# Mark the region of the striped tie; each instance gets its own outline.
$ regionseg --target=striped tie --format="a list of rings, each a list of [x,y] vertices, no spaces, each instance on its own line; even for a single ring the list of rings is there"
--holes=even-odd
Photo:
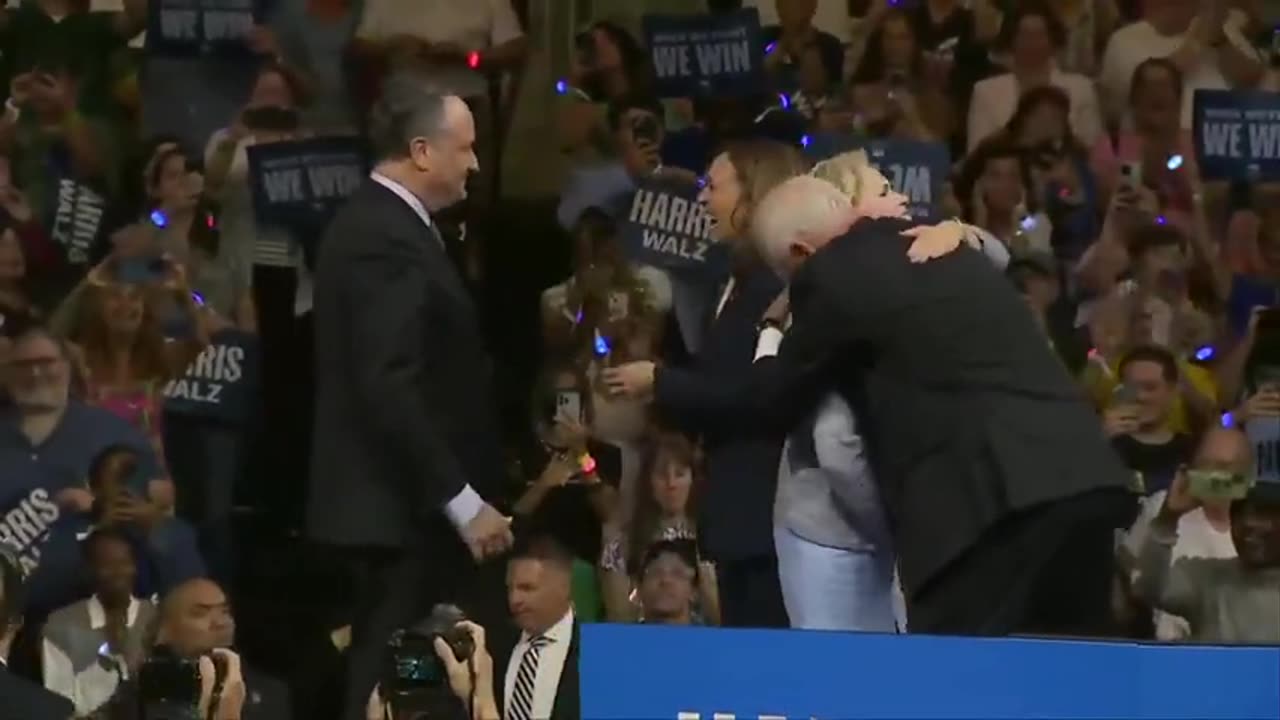
[[[506,713],[506,720],[532,720],[532,708],[536,675],[541,649],[552,641],[548,636],[538,636],[531,639],[528,647],[521,659],[513,687],[511,700]]]

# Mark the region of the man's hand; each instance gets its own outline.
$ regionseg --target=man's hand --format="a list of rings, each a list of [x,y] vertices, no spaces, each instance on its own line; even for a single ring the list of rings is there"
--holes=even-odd
[[[503,516],[486,502],[479,512],[462,530],[461,534],[474,559],[479,562],[503,553],[512,545],[513,539],[509,519]]]
[[[103,518],[103,523],[110,526],[133,525],[148,529],[152,528],[165,514],[157,504],[141,499],[129,492],[125,491],[117,495],[106,503]]]
[[[54,495],[55,503],[65,511],[77,513],[89,513],[95,500],[93,494],[86,488],[65,488]]]
[[[481,626],[469,621],[462,621],[460,624],[471,637],[474,650],[469,661],[460,661],[455,657],[451,648],[442,638],[437,637],[433,642],[435,652],[445,667],[450,687],[455,696],[469,704],[474,697],[477,707],[472,709],[473,717],[484,717],[488,712],[480,712],[482,705],[487,705],[492,702],[493,674],[493,663],[491,655],[487,652],[485,631]],[[472,671],[474,671],[475,685],[472,684]]]
[[[1241,422],[1247,422],[1252,419],[1262,417],[1280,417],[1280,391],[1273,387],[1268,386],[1262,388],[1247,399],[1235,413],[1236,419]]]
[[[1138,413],[1133,405],[1121,405],[1109,408],[1103,414],[1103,426],[1108,438],[1113,438],[1134,433],[1139,429]]]
[[[37,75],[31,86],[31,96],[60,115],[69,113],[75,109],[77,95],[75,85],[67,75],[57,76],[50,74]]]
[[[789,288],[785,288],[771,303],[766,310],[762,317],[763,321],[775,323],[780,326],[784,325],[790,313],[789,306]]]
[[[220,658],[226,669],[225,679],[223,683],[221,693],[211,713],[211,706],[214,702],[213,694],[216,675],[215,662],[208,656],[202,656],[199,660],[199,670],[201,686],[201,694],[199,704],[199,717],[217,720],[240,720],[246,697],[246,691],[239,656],[229,650],[219,648],[212,651],[213,655]]]
[[[1190,484],[1185,469],[1180,469],[1175,475],[1166,496],[1158,517],[1168,522],[1174,521],[1199,506],[1199,502],[1190,492]]]
[[[907,254],[912,263],[923,263],[955,251],[966,238],[967,230],[963,224],[955,221],[945,221],[936,225],[912,227],[902,231],[900,235],[913,239]]]
[[[652,391],[654,385],[656,366],[652,361],[639,361],[604,369],[602,377],[611,395],[632,398],[640,398],[647,397]]]

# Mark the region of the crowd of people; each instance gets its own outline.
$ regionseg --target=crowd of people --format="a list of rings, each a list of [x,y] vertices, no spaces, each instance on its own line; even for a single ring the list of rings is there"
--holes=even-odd
[[[851,3],[847,41],[815,27],[816,0],[775,0],[777,23],[762,28],[758,93],[664,97],[637,23],[601,18],[582,28],[549,105],[560,164],[546,174],[545,227],[519,242],[568,248],[569,265],[530,302],[540,346],[495,356],[487,297],[520,261],[494,252],[508,207],[502,171],[535,151],[512,141],[531,55],[529,2],[278,0],[231,53],[158,53],[145,39],[160,0],[21,0],[0,11],[0,69],[8,94],[0,124],[0,569],[0,719],[136,718],[145,667],[170,654],[196,662],[201,718],[405,718],[386,666],[393,646],[444,603],[462,607],[473,660],[430,629],[451,692],[443,709],[479,720],[577,717],[578,625],[593,622],[989,635],[1038,634],[1225,644],[1280,644],[1280,177],[1238,183],[1201,178],[1191,110],[1197,90],[1280,91],[1280,70],[1261,2],[1246,0],[870,0]],[[350,600],[318,634],[337,661],[296,691],[237,654],[232,600],[261,593],[239,570],[260,551],[233,520],[246,507],[281,537],[304,540],[340,572]],[[267,223],[256,192],[254,147],[353,135],[368,145],[370,175],[323,226]],[[636,188],[656,179],[695,193],[724,270],[692,273],[639,252],[627,227]],[[814,157],[820,136],[944,146],[952,167],[928,218],[910,220],[907,202],[863,149]],[[689,13],[734,12],[733,3],[689,1]],[[342,690],[333,703],[299,696],[321,686]]]

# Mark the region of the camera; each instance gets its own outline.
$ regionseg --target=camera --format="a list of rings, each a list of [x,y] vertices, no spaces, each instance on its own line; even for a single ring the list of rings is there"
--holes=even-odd
[[[139,717],[143,720],[201,720],[198,707],[201,693],[199,658],[180,657],[168,646],[157,646],[139,670],[138,681]],[[226,678],[227,670],[224,660],[216,655],[211,655],[215,669],[215,694]]]
[[[428,618],[415,626],[397,631],[388,643],[387,661],[381,686],[389,699],[395,704],[405,697],[447,687],[447,670],[435,651],[434,640],[441,637],[448,644],[457,660],[466,661],[474,652],[474,644],[470,634],[458,624],[467,618],[455,605],[437,604]]]

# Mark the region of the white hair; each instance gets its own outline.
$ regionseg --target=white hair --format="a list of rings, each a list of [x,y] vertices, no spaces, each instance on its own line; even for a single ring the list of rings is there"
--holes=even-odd
[[[783,267],[792,247],[798,243],[816,249],[844,230],[850,218],[851,202],[844,192],[829,182],[811,176],[800,176],[785,181],[772,190],[757,204],[751,224],[756,244],[762,257],[775,269]]]

